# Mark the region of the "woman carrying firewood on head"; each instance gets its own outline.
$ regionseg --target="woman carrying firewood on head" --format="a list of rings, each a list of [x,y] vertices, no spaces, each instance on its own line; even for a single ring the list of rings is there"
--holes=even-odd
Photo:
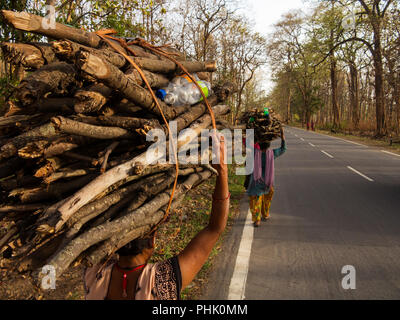
[[[274,192],[274,160],[286,152],[286,144],[283,129],[281,127],[281,147],[275,150],[270,149],[270,142],[256,143],[254,147],[254,169],[252,174],[247,176],[246,179],[245,185],[250,202],[250,208],[252,215],[253,222],[255,227],[259,227],[262,219],[264,222],[270,218],[269,212]]]
[[[181,291],[192,281],[207,259],[212,249],[225,228],[228,216],[230,195],[228,185],[228,172],[225,157],[225,144],[223,136],[215,136],[214,140],[219,151],[219,164],[212,164],[218,173],[213,198],[211,215],[208,225],[196,235],[181,253],[171,259],[153,264],[148,263],[154,251],[155,235],[135,240],[131,242],[117,251],[119,257],[117,262],[111,262],[105,266],[96,266],[85,271],[85,278],[86,300],[179,300]]]

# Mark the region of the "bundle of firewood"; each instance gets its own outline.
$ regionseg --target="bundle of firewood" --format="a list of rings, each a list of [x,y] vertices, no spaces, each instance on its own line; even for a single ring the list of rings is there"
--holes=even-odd
[[[280,137],[282,125],[278,115],[274,111],[272,108],[265,108],[262,110],[257,110],[257,109],[243,113],[241,119],[241,123],[246,126],[247,129],[254,129],[254,138],[256,142],[268,142],[276,139]]]
[[[44,265],[53,265],[58,278],[72,263],[84,263],[89,266],[99,263],[125,244],[145,234],[164,219],[176,173],[175,165],[169,163],[170,135],[161,117],[162,113],[168,121],[175,121],[178,135],[175,147],[180,150],[199,137],[202,129],[211,129],[212,119],[204,102],[189,106],[172,107],[159,100],[162,112],[157,107],[139,72],[120,54],[107,45],[97,34],[58,24],[53,28],[44,28],[41,17],[30,14],[2,11],[3,18],[17,29],[42,35],[55,40],[48,43],[2,43],[3,55],[7,62],[22,66],[27,70],[27,74],[7,102],[7,113],[0,118],[0,182],[1,186],[0,211],[0,267],[12,267],[21,272],[39,270]],[[172,78],[182,73],[177,64],[165,57],[157,55],[148,48],[138,45],[130,45],[132,52],[120,47],[139,65],[153,90],[166,86]],[[192,165],[180,165],[179,178],[172,206],[176,207],[187,192],[212,176],[212,166]],[[233,85],[225,84],[213,87],[213,94],[208,99],[217,121],[230,112],[229,108],[222,104],[233,91]],[[190,73],[195,72],[202,78],[208,78],[216,68],[213,62],[187,61],[183,54],[168,47],[163,47],[164,52],[170,52]],[[166,151],[148,152],[148,148],[153,142],[146,139],[151,129],[159,129],[166,135]],[[191,135],[178,133],[187,128],[192,128]],[[168,162],[161,164],[156,161],[164,156]],[[211,151],[199,155],[211,158]]]

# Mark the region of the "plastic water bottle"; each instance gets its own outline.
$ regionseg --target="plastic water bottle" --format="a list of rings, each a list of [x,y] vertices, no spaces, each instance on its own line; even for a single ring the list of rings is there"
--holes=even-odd
[[[192,105],[197,103],[203,100],[203,97],[197,86],[192,83],[185,87],[186,91],[187,94],[185,98],[186,100],[186,104]],[[205,81],[197,81],[198,86],[199,85],[203,92],[206,98],[210,95],[212,94],[211,84],[209,82]]]
[[[191,78],[190,77],[186,75],[181,75],[183,76],[178,76],[174,78],[171,82],[171,83],[176,85],[177,86],[185,86],[192,82]],[[197,74],[193,74],[193,78],[194,77],[196,81],[200,81],[199,76],[198,78]]]
[[[196,85],[192,82],[190,78],[186,76],[181,76],[173,79],[166,88],[157,91],[156,93],[157,97],[164,101],[166,103],[173,106],[190,105],[197,103],[203,99],[201,94]],[[207,98],[212,92],[210,83],[198,79],[197,75],[194,76],[202,90]]]

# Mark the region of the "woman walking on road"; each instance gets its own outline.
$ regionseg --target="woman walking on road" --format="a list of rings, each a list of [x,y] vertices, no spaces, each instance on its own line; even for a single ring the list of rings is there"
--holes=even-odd
[[[270,218],[269,212],[274,192],[274,160],[286,152],[286,145],[283,128],[281,130],[281,147],[273,150],[270,149],[270,142],[267,142],[256,144],[255,149],[254,169],[252,174],[246,177],[246,181],[245,185],[250,201],[250,208],[252,215],[253,222],[255,227],[259,227],[262,219],[265,221]]]

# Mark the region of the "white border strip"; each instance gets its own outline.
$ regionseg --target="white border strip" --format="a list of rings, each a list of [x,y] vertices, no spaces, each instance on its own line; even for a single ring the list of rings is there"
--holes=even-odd
[[[308,144],[312,147],[316,147],[314,144],[310,143]]]
[[[365,175],[353,168],[349,166],[347,168],[356,173],[367,180],[371,182],[374,182],[374,180]]]
[[[320,151],[329,157],[329,158],[334,159],[334,157],[328,153],[322,150]]]
[[[397,154],[383,150],[381,150],[381,152],[391,155],[395,156],[400,157],[400,155],[398,154]]]
[[[244,300],[245,296],[245,293],[247,277],[249,267],[250,257],[253,239],[254,233],[254,227],[253,225],[251,212],[252,211],[248,210],[245,226],[244,226],[241,240],[234,270],[229,289],[228,300]]]

